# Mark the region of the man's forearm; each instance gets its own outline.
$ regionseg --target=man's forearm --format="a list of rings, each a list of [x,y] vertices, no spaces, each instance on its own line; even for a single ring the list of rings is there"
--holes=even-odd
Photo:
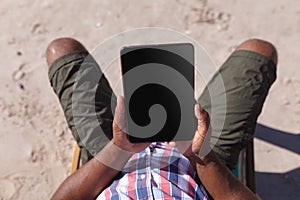
[[[202,158],[201,158],[196,155],[192,155],[190,158],[196,168],[198,176],[205,187],[215,200],[220,200],[218,199],[224,200],[228,199],[232,200],[236,199],[240,199],[251,200],[258,198],[245,186],[222,164],[220,162],[215,154],[214,154],[212,150],[209,154]]]
[[[63,200],[73,199],[71,200],[82,199],[88,200],[91,199],[95,199],[99,193],[105,189],[113,180],[126,163],[130,157],[130,154],[126,154],[115,146],[109,143],[103,150],[96,155],[96,157],[91,160],[64,181],[55,193],[51,199],[54,200],[65,199]]]

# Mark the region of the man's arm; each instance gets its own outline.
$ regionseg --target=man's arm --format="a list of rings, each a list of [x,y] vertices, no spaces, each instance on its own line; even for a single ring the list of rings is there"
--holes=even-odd
[[[119,171],[118,168],[122,168],[126,163],[130,157],[124,156],[121,152],[114,148],[110,142],[101,152],[103,152],[103,154],[112,155],[110,162],[112,165],[117,167],[112,168],[97,159],[103,160],[107,158],[97,158],[98,155],[92,159],[73,174],[66,179],[60,186],[51,199],[54,200],[59,200],[61,199],[68,200],[95,199],[99,193],[105,189],[112,181]]]
[[[209,154],[204,157],[200,158],[199,156],[194,155],[194,158],[192,158],[196,164],[197,173],[202,183],[210,194],[216,200],[234,200],[238,199],[249,200],[257,200],[258,198],[229,171],[218,159],[214,152],[210,152]]]
[[[66,179],[60,186],[54,194],[51,199],[54,200],[72,200],[79,200],[83,199],[87,200],[91,200],[96,198],[98,194],[102,192],[113,180],[119,172],[124,166],[133,153],[139,152],[146,148],[150,143],[140,143],[136,144],[130,143],[125,132],[123,132],[124,128],[124,102],[123,98],[119,97],[118,99],[117,106],[115,112],[115,116],[113,124],[113,138],[111,142],[92,159],[73,174]]]
[[[209,148],[208,144],[204,143],[208,131],[209,125],[209,117],[207,112],[202,109],[199,105],[195,105],[195,114],[198,120],[198,127],[193,140],[187,156],[196,169],[198,175],[202,183],[210,194],[216,200],[233,200],[238,199],[249,200],[253,200],[258,199],[254,194],[233,175],[218,159],[212,150],[207,155],[199,157],[199,153],[201,148]]]

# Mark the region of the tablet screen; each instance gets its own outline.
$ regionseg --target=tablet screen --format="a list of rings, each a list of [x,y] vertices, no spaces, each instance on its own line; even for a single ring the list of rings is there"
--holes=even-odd
[[[195,102],[194,95],[194,49],[192,44],[186,43],[176,43],[172,44],[144,45],[124,47],[121,51],[121,63],[125,105],[125,109],[126,131],[131,142],[149,142],[160,141],[183,140],[191,140],[194,135],[195,126],[194,107]]]

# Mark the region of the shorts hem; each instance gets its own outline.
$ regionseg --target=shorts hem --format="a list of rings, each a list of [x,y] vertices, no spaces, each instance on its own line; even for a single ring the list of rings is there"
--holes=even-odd
[[[88,52],[84,51],[79,51],[81,52],[76,52],[68,54],[65,55],[61,57],[54,61],[51,65],[48,73],[49,79],[50,80],[51,80],[55,73],[62,67],[70,63],[71,62],[85,58],[88,54]]]

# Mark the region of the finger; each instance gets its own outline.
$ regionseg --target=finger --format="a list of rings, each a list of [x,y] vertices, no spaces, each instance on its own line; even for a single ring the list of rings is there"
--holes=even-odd
[[[125,123],[125,115],[124,102],[124,98],[121,96],[120,95],[117,99],[117,105],[115,109],[115,114],[113,124],[113,129],[117,131],[124,131]]]
[[[195,115],[197,119],[197,129],[200,133],[201,134],[206,133],[208,129],[209,125],[209,116],[207,112],[198,104],[196,104],[195,107]]]
[[[196,104],[194,109],[196,118],[199,119],[201,116],[201,110],[203,110],[203,108],[198,104]]]
[[[205,138],[207,134],[209,124],[209,120],[208,113],[198,104],[196,104],[195,107],[195,115],[198,121],[198,126],[195,135],[193,139],[192,151],[197,154],[199,153],[202,146],[205,140]]]

